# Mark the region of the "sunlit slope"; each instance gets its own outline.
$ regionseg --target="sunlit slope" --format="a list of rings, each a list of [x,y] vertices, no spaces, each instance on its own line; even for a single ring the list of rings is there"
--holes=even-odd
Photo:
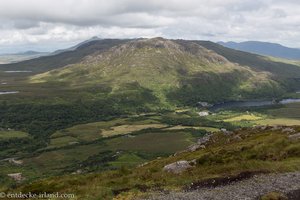
[[[108,84],[113,88],[112,92],[119,91],[124,85],[129,84],[138,85],[151,90],[158,96],[163,99],[167,98],[171,100],[175,98],[180,102],[185,104],[194,103],[201,100],[212,101],[234,98],[241,98],[250,94],[266,94],[266,96],[274,96],[281,93],[281,86],[273,79],[271,73],[262,71],[258,72],[253,70],[247,66],[243,66],[230,62],[224,57],[193,42],[188,42],[183,45],[174,41],[168,40],[161,38],[155,38],[153,39],[139,39],[128,42],[124,44],[115,46],[104,52],[96,52],[88,56],[81,62],[58,69],[37,75],[31,78],[31,83],[50,82],[66,82],[72,87],[83,87],[98,84]],[[190,96],[189,100],[184,99],[188,96]]]

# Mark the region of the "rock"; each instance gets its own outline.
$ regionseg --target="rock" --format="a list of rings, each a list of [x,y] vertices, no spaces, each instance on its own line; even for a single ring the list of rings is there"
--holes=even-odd
[[[283,131],[281,132],[286,133],[293,133],[296,131],[292,128],[285,128],[281,130]]]
[[[211,107],[212,105],[207,102],[198,102],[197,105],[201,107]]]
[[[71,174],[82,174],[84,172],[80,169],[77,170]]]
[[[211,134],[207,134],[209,135],[206,135],[202,137],[197,140],[197,144],[201,145],[205,145],[208,141],[209,142],[210,139],[212,135]]]
[[[276,125],[272,127],[271,130],[272,131],[276,131],[282,129],[282,126],[278,126]]]
[[[207,147],[206,146],[202,144],[194,144],[190,146],[189,146],[186,151],[182,151],[185,152],[193,152],[199,149],[203,149]]]
[[[201,148],[199,147],[202,146],[198,144],[194,144],[190,146],[187,148],[188,153],[189,152],[193,152]]]
[[[300,188],[299,179],[300,181],[300,172],[291,172],[287,173],[263,174],[258,174],[252,177],[244,179],[238,181],[234,181],[228,184],[224,184],[218,185],[214,187],[197,187],[197,183],[194,187],[197,190],[179,191],[172,191],[168,193],[154,193],[149,197],[145,198],[148,200],[178,200],[176,199],[185,200],[258,200],[262,197],[273,191],[276,191],[277,195],[274,196],[280,196],[284,197],[285,196],[292,200],[299,200]]]
[[[200,117],[201,116],[202,117],[210,115],[209,114],[209,112],[203,111],[198,113]]]
[[[22,173],[13,173],[11,174],[7,174],[8,176],[17,182],[20,182],[25,179],[22,177]]]
[[[227,131],[224,127],[223,129],[222,127],[221,132],[223,132],[223,134],[229,135],[233,133],[232,131]]]
[[[232,138],[237,141],[241,141],[243,139],[238,135],[236,135]]]
[[[300,138],[300,132],[292,135],[290,135],[288,136],[289,140],[296,141],[294,140],[299,140]]]
[[[163,170],[171,173],[178,174],[179,174],[184,171],[192,167],[190,164],[191,163],[185,160],[181,160],[183,161],[178,161],[167,165],[165,166],[164,166]]]
[[[189,160],[189,164],[193,166],[197,164],[197,161],[198,160],[194,159],[190,161]]]
[[[23,163],[23,161],[21,160],[17,160],[14,158],[12,158],[8,160],[9,162],[9,163],[17,165],[22,165]]]
[[[261,130],[265,130],[269,127],[267,126],[257,126],[257,128],[259,128]]]
[[[141,167],[142,167],[149,164],[149,162],[144,162],[146,163],[143,163],[137,166],[138,168]]]

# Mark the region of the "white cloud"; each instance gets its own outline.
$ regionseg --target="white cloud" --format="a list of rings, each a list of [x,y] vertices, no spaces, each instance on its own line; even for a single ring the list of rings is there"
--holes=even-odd
[[[161,36],[171,38],[202,39],[217,41],[222,40],[226,41],[231,40],[237,41],[250,40],[256,40],[278,42],[289,46],[300,47],[300,5],[298,0],[214,0],[144,0],[59,0],[0,0],[0,7],[0,52],[13,49],[36,47],[50,50],[79,42],[94,36],[117,38],[148,37]]]

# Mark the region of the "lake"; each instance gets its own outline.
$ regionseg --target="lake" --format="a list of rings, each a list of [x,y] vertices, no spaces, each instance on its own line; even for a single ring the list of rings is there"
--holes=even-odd
[[[11,94],[16,94],[20,92],[18,91],[0,91],[0,95]]]
[[[268,106],[281,104],[283,105],[285,104],[296,103],[300,102],[300,99],[284,99],[278,102],[270,101],[237,101],[227,102],[219,104],[216,104],[209,109],[212,111],[216,111],[222,109],[238,108],[247,107],[255,107]]]
[[[31,73],[33,71],[3,71],[6,73]]]

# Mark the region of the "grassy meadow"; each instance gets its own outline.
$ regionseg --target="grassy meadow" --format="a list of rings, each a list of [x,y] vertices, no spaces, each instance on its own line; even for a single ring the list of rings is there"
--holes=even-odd
[[[139,167],[133,169],[121,167],[120,169],[107,171],[102,173],[96,173],[76,175],[68,175],[58,178],[50,178],[38,181],[18,187],[15,191],[21,191],[25,192],[32,191],[37,192],[44,191],[75,192],[77,200],[83,198],[88,200],[101,199],[132,199],[137,197],[146,196],[148,192],[165,190],[169,191],[176,190],[181,190],[191,185],[191,183],[196,183],[214,178],[219,178],[237,175],[244,172],[253,173],[286,172],[291,171],[300,170],[299,151],[299,141],[293,141],[288,139],[288,134],[284,133],[279,130],[275,131],[270,129],[265,130],[255,129],[244,129],[236,131],[230,136],[220,133],[214,134],[212,139],[205,149],[201,149],[194,152],[186,152],[170,157],[157,159]],[[172,163],[179,160],[195,160],[195,165],[187,171],[176,175],[163,171],[163,167],[167,164]],[[137,158],[131,155],[126,155],[113,162],[116,166],[125,158],[131,162]],[[299,132],[299,127],[293,127]],[[95,187],[95,191],[90,189]]]

